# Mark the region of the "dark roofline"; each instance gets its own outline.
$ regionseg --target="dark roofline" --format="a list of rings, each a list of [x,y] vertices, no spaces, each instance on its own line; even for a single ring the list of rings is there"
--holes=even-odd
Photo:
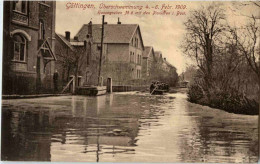
[[[148,55],[152,52],[153,54],[153,58],[154,56],[154,51],[153,46],[145,46],[144,49],[145,51],[145,48],[149,48],[150,49],[148,53]],[[147,58],[148,56],[146,57],[142,57],[144,58]]]
[[[137,27],[134,32],[131,38],[129,43],[131,43],[132,38],[133,40],[134,33],[135,33],[137,29],[139,29],[141,41],[142,46],[143,50],[145,49],[142,36],[141,31],[139,24],[133,24],[138,26]]]
[[[78,36],[78,35],[85,25],[89,25],[87,24],[83,24],[82,26],[78,31],[75,36],[79,37]]]
[[[58,37],[67,47],[70,48],[72,51],[74,51],[74,47],[70,43],[69,41],[66,40],[66,42],[65,41],[64,39],[66,38],[62,35],[61,34],[55,33],[55,36],[58,36]],[[64,39],[62,37],[64,37]],[[67,42],[67,43],[66,42]],[[69,44],[69,45],[68,44]]]
[[[139,29],[141,41],[143,51],[144,49],[144,45],[142,36],[141,31],[139,24],[106,24],[103,26],[120,26],[135,25],[136,27],[136,28],[133,33],[131,38],[130,39],[128,43],[130,44],[132,39],[133,39],[134,33],[135,33],[137,29]],[[83,24],[82,26],[76,34],[75,36],[79,36],[77,35],[83,30],[85,26],[88,26],[88,24]],[[96,26],[94,25],[98,26],[96,25],[102,26],[102,24],[92,24],[92,26]],[[110,43],[104,43],[107,44],[112,44]],[[113,44],[117,44],[119,43],[115,43]]]
[[[154,55],[155,55],[155,52],[153,46],[149,46],[153,49],[151,50]]]
[[[165,60],[164,61],[168,66],[176,69],[176,67],[172,65],[172,64]]]

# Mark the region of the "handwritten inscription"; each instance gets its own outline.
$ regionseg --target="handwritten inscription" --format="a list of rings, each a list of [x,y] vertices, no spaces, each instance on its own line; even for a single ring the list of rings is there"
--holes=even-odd
[[[129,5],[115,4],[112,5],[108,3],[102,2],[95,4],[85,2],[67,2],[66,5],[66,9],[69,10],[75,9],[88,10],[95,10],[97,15],[164,15],[181,16],[185,16],[186,14],[187,7],[185,4],[181,4],[171,5],[166,3],[162,4],[154,4],[154,3],[143,5],[137,5],[133,4]]]

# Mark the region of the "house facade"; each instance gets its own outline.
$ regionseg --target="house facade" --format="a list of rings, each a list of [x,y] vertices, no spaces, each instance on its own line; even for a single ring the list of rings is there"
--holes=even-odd
[[[104,24],[104,38],[103,45],[101,71],[101,75],[106,83],[107,78],[113,78],[113,85],[127,85],[135,83],[135,81],[142,79],[142,60],[144,48],[143,42],[139,25],[135,24],[121,24],[121,21],[116,24]],[[89,36],[91,41],[90,40],[91,53],[89,53],[91,59],[93,64],[88,70],[91,79],[97,79],[96,75],[99,74],[93,70],[99,70],[99,65],[101,45],[101,36],[102,24],[94,24],[90,23],[82,26],[82,27],[76,35],[74,39],[78,42],[83,42],[87,40],[87,36]],[[91,84],[91,80],[90,82],[87,84]]]
[[[148,79],[150,77],[151,73],[152,63],[153,65],[154,59],[154,50],[152,46],[145,46],[145,49],[143,54],[142,67],[142,76],[144,79]]]
[[[58,90],[60,90],[69,82],[70,78],[70,77],[73,73],[73,56],[75,52],[75,48],[70,44],[70,37],[69,32],[66,32],[65,38],[63,35],[59,34],[56,33],[55,38],[55,46],[57,61],[56,60],[55,70],[56,68],[58,72],[60,77],[58,80]]]
[[[60,34],[56,34],[56,45],[55,45],[57,60],[56,64],[56,68],[61,76],[60,80],[60,84],[63,88],[70,80],[72,76],[78,76],[78,82],[77,86],[88,85],[98,85],[98,74],[99,58],[98,56],[94,56],[94,53],[91,57],[92,52],[90,51],[94,48],[92,48],[92,42],[90,38],[90,34],[83,40],[85,41],[78,41],[77,37],[73,37],[75,38],[73,40],[70,36],[70,32],[66,30],[65,35],[65,36]]]
[[[4,1],[4,5],[3,48],[3,94],[29,94],[43,92],[50,92],[53,88],[52,78],[55,68],[55,61],[56,59],[54,51],[55,23],[55,19],[56,1],[19,1]]]

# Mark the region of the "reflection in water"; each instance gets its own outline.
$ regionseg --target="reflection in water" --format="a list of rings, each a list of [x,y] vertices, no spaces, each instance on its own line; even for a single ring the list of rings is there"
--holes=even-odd
[[[151,96],[147,94],[119,93],[95,97],[73,96],[55,97],[20,100],[4,100],[2,108],[3,112],[2,143],[2,159],[15,161],[17,160],[34,161],[76,161],[109,162],[257,162],[258,144],[257,116],[246,116],[227,113],[226,112],[190,103],[186,101],[186,95],[178,93],[161,96]]]

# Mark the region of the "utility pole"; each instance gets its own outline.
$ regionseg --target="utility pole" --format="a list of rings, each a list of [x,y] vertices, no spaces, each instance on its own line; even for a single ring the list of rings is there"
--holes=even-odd
[[[101,84],[101,74],[102,60],[103,47],[103,43],[104,31],[104,23],[105,15],[102,15],[102,26],[101,41],[101,47],[100,54],[99,69],[98,80],[98,84]]]

